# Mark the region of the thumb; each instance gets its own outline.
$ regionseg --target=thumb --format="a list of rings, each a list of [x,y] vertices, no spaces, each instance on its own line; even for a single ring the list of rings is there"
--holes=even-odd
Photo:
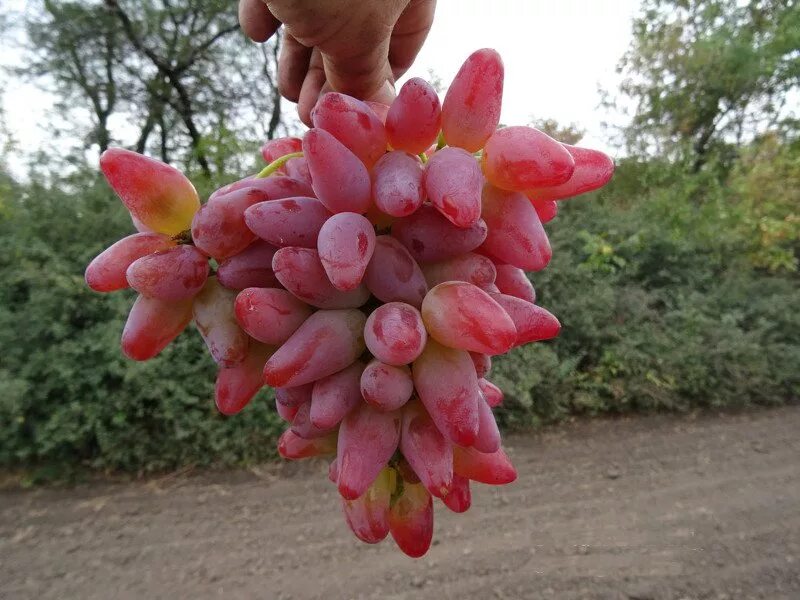
[[[389,46],[389,36],[388,31],[386,37],[376,44],[352,46],[348,48],[333,48],[328,51],[322,49],[323,64],[327,81],[331,89],[365,100],[373,100],[383,102],[394,97],[394,79],[388,58]]]

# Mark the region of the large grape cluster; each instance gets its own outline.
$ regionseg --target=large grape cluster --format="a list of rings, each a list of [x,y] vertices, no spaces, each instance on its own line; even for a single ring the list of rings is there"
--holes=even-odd
[[[337,485],[348,525],[359,539],[374,544],[390,534],[404,553],[418,558],[429,549],[433,531],[433,497],[457,513],[470,507],[470,481],[499,486],[514,481],[517,473],[503,450],[492,408],[503,402],[503,393],[488,380],[492,357],[527,343],[552,338],[560,332],[559,320],[535,302],[535,292],[524,272],[545,269],[552,253],[543,225],[557,214],[556,202],[603,186],[613,174],[613,162],[601,152],[564,145],[532,127],[498,127],[503,89],[503,64],[497,52],[485,48],[472,54],[461,67],[442,103],[431,86],[420,78],[407,81],[390,107],[363,102],[335,92],[323,95],[312,114],[313,127],[303,137],[272,140],[261,149],[268,166],[260,173],[216,190],[202,207],[191,181],[172,167],[121,148],[108,150],[101,158],[102,171],[131,214],[139,232],[121,240],[94,259],[85,273],[89,286],[102,293],[129,287],[139,292],[122,334],[122,351],[135,361],[153,358],[193,320],[217,365],[216,406],[227,416],[241,411],[265,384],[274,388],[278,415],[289,424],[278,443],[280,455],[290,460],[331,454],[330,479]]]

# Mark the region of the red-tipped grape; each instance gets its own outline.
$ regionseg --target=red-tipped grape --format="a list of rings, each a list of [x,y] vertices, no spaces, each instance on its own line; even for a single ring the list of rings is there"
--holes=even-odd
[[[192,299],[175,302],[164,301],[139,295],[133,305],[123,331],[121,341],[122,350],[125,355],[133,360],[142,361],[152,358],[158,354],[185,329],[192,317]]]
[[[288,423],[291,423],[295,417],[300,406],[288,406],[282,403],[276,398],[275,403],[276,411],[281,419]],[[263,382],[263,376],[259,368],[259,379]]]
[[[401,452],[423,485],[436,497],[443,498],[448,494],[452,485],[453,465],[452,445],[441,433],[423,406],[417,401],[413,401],[404,406],[400,446]]]
[[[360,388],[362,396],[366,402],[381,411],[394,411],[403,406],[410,398],[414,388],[410,370],[407,366],[396,366],[388,365],[377,360],[372,360],[363,371],[360,380]]]
[[[422,484],[412,484],[405,481],[401,492],[392,505],[389,515],[390,533],[400,549],[411,558],[419,558],[427,552],[431,544],[433,533],[433,506],[432,497]]]
[[[560,185],[528,191],[528,196],[538,201],[554,200],[563,200],[601,188],[611,179],[615,168],[613,159],[600,151],[563,144],[574,160],[575,168],[571,178]]]
[[[257,240],[240,253],[224,260],[219,263],[216,274],[219,282],[228,289],[241,290],[252,287],[263,288],[279,287],[280,285],[271,268],[273,256],[277,248],[263,241]]]
[[[275,348],[262,344],[251,342],[244,359],[240,364],[230,367],[220,369],[218,373],[215,388],[215,402],[218,409],[223,415],[232,415],[241,411],[251,400],[263,385],[263,365]]]
[[[335,288],[341,291],[351,291],[359,286],[375,248],[375,232],[373,226],[363,215],[345,212],[336,214],[327,220],[320,230],[317,243],[319,257],[329,280]]]
[[[544,224],[550,222],[557,216],[558,210],[558,206],[555,201],[545,200],[530,200],[539,217],[540,221]]]
[[[336,373],[320,379],[314,383],[311,399],[310,419],[313,425],[321,429],[328,429],[337,426],[347,414],[362,402],[360,387],[360,378],[365,366],[362,362],[356,361],[351,365]]]
[[[291,430],[300,437],[306,439],[312,439],[325,436],[332,431],[335,426],[323,429],[316,426],[311,419],[311,403],[307,402],[298,407],[294,418],[292,422]]]
[[[268,164],[285,155],[302,151],[302,139],[294,137],[284,137],[270,140],[264,143],[261,147],[260,151],[264,161]]]
[[[454,472],[461,476],[477,482],[493,485],[504,485],[516,481],[517,473],[503,448],[489,454],[480,452],[476,449],[456,446],[454,450]]]
[[[512,265],[504,264],[496,265],[496,278],[494,282],[501,293],[516,297],[532,303],[536,302],[536,294],[533,286],[523,270]]]
[[[372,109],[362,101],[340,93],[328,92],[321,97],[312,111],[313,126],[328,132],[352,152],[370,169],[385,152],[387,145],[387,138],[384,125]]]
[[[372,544],[382,541],[389,534],[389,512],[392,494],[395,488],[396,470],[386,466],[379,474],[367,491],[361,496],[353,500],[342,498],[342,504],[347,524],[360,541]]]
[[[408,250],[413,258],[421,264],[440,261],[455,257],[478,248],[487,237],[487,225],[481,218],[469,228],[459,228],[452,224],[431,205],[423,205],[413,215],[395,220],[392,227],[392,236],[399,240]]]
[[[332,215],[318,199],[309,197],[296,197],[257,203],[245,210],[245,221],[249,230],[262,239],[278,247],[294,246],[298,247],[317,248],[317,237],[322,226]]]
[[[557,337],[560,332],[560,324],[557,318],[545,309],[521,299],[503,294],[492,294],[493,299],[500,304],[513,321],[517,331],[517,336],[514,347],[528,343]]]
[[[205,342],[213,359],[221,366],[226,367],[234,366],[244,360],[248,348],[249,338],[239,325],[235,317],[234,306],[236,292],[221,286],[215,277],[210,277],[201,291],[194,300],[193,313],[195,323]]]
[[[278,451],[281,456],[286,459],[295,460],[312,457],[328,455],[335,453],[337,446],[337,436],[335,432],[325,436],[308,440],[297,436],[291,429],[287,429],[281,436],[278,442]]]
[[[500,449],[501,437],[495,418],[487,401],[483,399],[478,403],[479,415],[479,428],[477,437],[473,445],[474,449],[484,453],[493,453]]]
[[[427,338],[427,334],[419,311],[411,305],[400,302],[390,302],[379,307],[372,312],[367,320],[364,334],[367,347],[376,358],[384,363],[397,366],[411,363],[420,355],[424,348]]]
[[[478,384],[486,402],[491,409],[502,404],[504,397],[503,392],[495,385],[489,381],[483,378],[479,378]]]
[[[166,235],[157,233],[139,233],[125,237],[108,248],[92,260],[85,272],[85,279],[88,286],[92,289],[99,292],[109,292],[124,289],[129,287],[126,274],[127,269],[134,261],[149,254],[174,247],[176,243],[172,238]]]
[[[208,278],[209,266],[207,257],[192,245],[182,245],[141,257],[131,264],[125,274],[130,286],[142,295],[169,301],[179,301],[193,297],[200,291]]]
[[[419,159],[403,151],[394,151],[386,154],[377,162],[373,169],[372,176],[372,194],[375,204],[382,212],[395,217],[407,216],[413,213],[421,206],[425,196],[423,181],[423,169]]]
[[[315,384],[311,383],[290,387],[279,387],[275,389],[275,397],[277,402],[288,407],[296,408],[305,403],[310,403],[312,399],[313,388]]]
[[[487,257],[474,253],[468,253],[436,263],[429,263],[421,266],[427,282],[431,288],[441,283],[451,281],[460,281],[467,282],[479,287],[494,283],[496,276],[496,268],[492,261]]]
[[[234,305],[236,320],[248,335],[264,343],[279,345],[286,341],[312,313],[310,307],[299,300],[286,290],[271,288],[248,288],[239,293],[236,297]]]
[[[452,511],[456,513],[464,513],[471,507],[471,494],[468,479],[453,472],[453,478],[452,485],[448,493],[443,499],[444,504]]]
[[[251,188],[260,190],[266,195],[266,199],[273,200],[295,197],[303,197],[314,196],[310,183],[301,177],[277,176],[262,178],[251,176],[221,187],[208,198],[208,203],[213,203],[231,192],[246,188]],[[287,161],[287,165],[293,160],[302,160],[298,158]]]
[[[429,83],[420,78],[412,78],[405,83],[390,107],[386,119],[386,130],[389,143],[393,148],[414,154],[419,154],[423,152],[436,141],[441,127],[441,106],[437,93]]]
[[[215,201],[205,204],[197,213],[192,223],[192,237],[196,246],[205,253],[219,260],[235,255],[247,248],[257,237],[247,226],[244,217],[245,210],[254,204],[267,200],[268,196],[265,191],[255,188],[244,187],[219,197]]]
[[[426,164],[423,179],[425,189],[428,197],[435,208],[457,227],[468,228],[476,224],[481,216],[481,191],[485,182],[476,159],[468,152],[460,148],[443,148],[435,153]]]
[[[306,159],[303,157],[296,157],[288,160],[284,165],[284,169],[286,173],[287,177],[303,182],[307,187],[307,191],[302,194],[303,195],[307,196],[313,193],[312,182],[311,176]],[[296,196],[301,194],[292,194]]]
[[[482,353],[470,352],[470,357],[474,364],[477,376],[481,379],[483,377],[491,371],[492,361],[490,356]]]
[[[308,131],[304,136],[303,149],[312,179],[312,186],[316,195],[331,212],[355,212],[361,214],[367,211],[371,203],[371,183],[369,173],[361,160],[336,139],[333,135],[324,130],[316,128]]]

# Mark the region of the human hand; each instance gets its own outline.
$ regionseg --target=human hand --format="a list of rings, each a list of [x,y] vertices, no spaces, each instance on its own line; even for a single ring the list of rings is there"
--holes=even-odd
[[[389,104],[394,96],[394,82],[411,66],[425,39],[432,24],[436,0],[239,0],[239,19],[243,30],[254,41],[265,42],[283,25],[285,30],[278,66],[278,84],[281,94],[289,100],[298,103],[298,112],[302,121],[310,126],[310,113],[320,94],[329,91],[337,91],[363,99]]]

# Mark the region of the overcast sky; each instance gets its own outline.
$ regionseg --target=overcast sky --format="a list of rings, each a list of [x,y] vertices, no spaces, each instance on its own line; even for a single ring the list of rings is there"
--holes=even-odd
[[[427,77],[430,69],[446,83],[451,79],[464,59],[477,48],[492,47],[501,52],[506,70],[502,122],[509,124],[525,124],[537,118],[553,118],[563,123],[575,122],[588,131],[582,143],[610,151],[601,123],[609,116],[598,109],[600,87],[614,89],[618,80],[614,67],[630,43],[631,20],[639,5],[639,0],[439,0],[435,23],[427,42],[408,76]],[[52,108],[53,98],[31,86],[12,82],[2,91],[7,123],[22,150],[35,149],[53,141],[41,124],[47,111]],[[3,63],[16,62],[19,55],[1,41]],[[20,9],[25,6],[25,0],[1,0],[4,6]],[[14,171],[19,169],[22,161],[14,160]]]

